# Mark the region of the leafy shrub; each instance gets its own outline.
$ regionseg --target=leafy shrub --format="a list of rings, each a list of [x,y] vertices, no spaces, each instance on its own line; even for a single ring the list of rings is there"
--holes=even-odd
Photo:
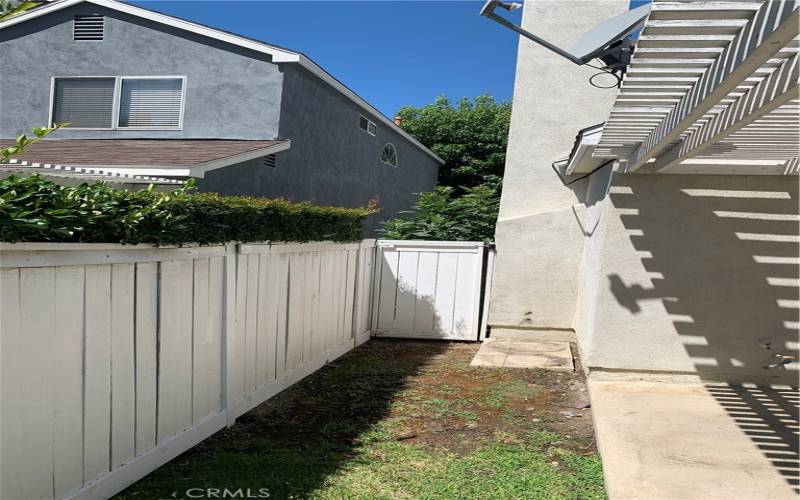
[[[464,188],[464,193],[460,195],[456,194],[454,188],[447,186],[437,186],[434,191],[421,193],[411,211],[404,211],[399,218],[384,222],[379,232],[386,238],[405,240],[412,239],[433,240],[488,241],[493,240],[496,221],[499,209],[499,186],[495,183],[487,182],[477,186]]]
[[[394,239],[453,240],[469,241],[492,240],[500,202],[500,193],[504,168],[511,109],[511,102],[498,102],[488,94],[473,98],[453,102],[441,96],[432,103],[421,107],[404,107],[398,113],[402,119],[402,128],[440,156],[447,163],[439,169],[438,187],[432,192],[420,194],[413,211],[403,212],[400,218],[386,222],[382,226],[382,235]]]
[[[292,203],[288,201],[190,192],[191,185],[170,193],[158,192],[152,189],[134,192],[111,188],[100,183],[79,185],[74,187],[60,186],[37,175],[27,177],[11,177],[0,181],[0,241],[15,242],[19,241],[144,243],[167,244],[193,243],[210,244],[232,241],[355,241],[361,239],[363,220],[373,212],[373,208],[342,208],[318,206],[310,203]]]

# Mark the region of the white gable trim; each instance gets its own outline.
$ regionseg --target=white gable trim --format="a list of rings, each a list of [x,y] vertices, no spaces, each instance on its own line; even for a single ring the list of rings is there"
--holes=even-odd
[[[258,42],[184,20],[131,5],[113,0],[55,0],[47,5],[16,16],[0,23],[1,29],[45,15],[84,2],[89,3],[188,31],[264,53],[272,56],[274,62],[298,62],[300,57],[297,53]]]
[[[190,175],[193,177],[203,178],[205,173],[209,171],[266,156],[290,149],[291,145],[291,140],[286,141],[263,148],[234,155],[229,157],[213,160],[192,166]]]
[[[266,54],[270,55],[274,63],[297,63],[376,118],[382,123],[422,150],[442,165],[446,162],[419,142],[362,98],[315,63],[305,55],[252,40],[171,16],[155,12],[114,0],[54,0],[49,4],[0,22],[0,30],[80,3],[86,2],[170,26]]]

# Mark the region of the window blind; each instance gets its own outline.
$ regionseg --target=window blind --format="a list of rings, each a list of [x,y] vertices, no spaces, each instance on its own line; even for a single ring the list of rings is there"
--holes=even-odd
[[[119,122],[119,127],[177,128],[181,126],[180,122],[182,102],[182,79],[160,79],[123,79],[120,97]]]
[[[71,128],[112,128],[115,81],[113,78],[84,78],[78,79],[60,78],[55,80],[54,93],[53,121],[57,123],[69,122]]]

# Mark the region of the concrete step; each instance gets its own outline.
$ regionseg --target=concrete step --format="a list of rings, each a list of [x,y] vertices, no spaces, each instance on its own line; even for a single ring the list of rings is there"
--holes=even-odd
[[[539,330],[511,328],[492,327],[490,333],[490,338],[529,341],[538,341],[575,342],[576,338],[573,330]]]
[[[471,366],[481,367],[514,368],[532,368],[568,371],[574,371],[574,362],[569,342],[546,341],[537,341],[491,337],[483,342],[478,352],[472,361]]]

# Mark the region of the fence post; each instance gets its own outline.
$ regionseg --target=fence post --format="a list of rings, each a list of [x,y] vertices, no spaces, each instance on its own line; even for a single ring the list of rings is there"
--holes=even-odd
[[[224,306],[222,338],[222,349],[223,353],[222,362],[223,367],[222,372],[222,405],[226,415],[227,426],[231,427],[235,422],[231,371],[234,367],[233,358],[233,343],[235,339],[236,281],[239,252],[238,244],[230,242],[225,244]]]
[[[354,348],[358,346],[358,331],[360,328],[359,322],[360,298],[362,291],[361,275],[363,263],[362,254],[362,245],[360,241],[356,250],[356,263],[354,277],[353,300],[353,306],[350,314],[352,319],[351,324],[351,336]]]
[[[351,332],[354,343],[354,348],[361,344],[359,341],[365,331],[371,330],[371,293],[373,286],[373,277],[369,271],[369,262],[372,257],[374,268],[374,262],[375,240],[362,240],[358,245],[355,278],[354,300],[352,313],[353,317]]]
[[[490,243],[485,248],[487,259],[484,271],[484,276],[482,294],[482,308],[478,341],[484,341],[487,333],[490,309],[494,264],[495,256],[496,252],[494,244]]]

